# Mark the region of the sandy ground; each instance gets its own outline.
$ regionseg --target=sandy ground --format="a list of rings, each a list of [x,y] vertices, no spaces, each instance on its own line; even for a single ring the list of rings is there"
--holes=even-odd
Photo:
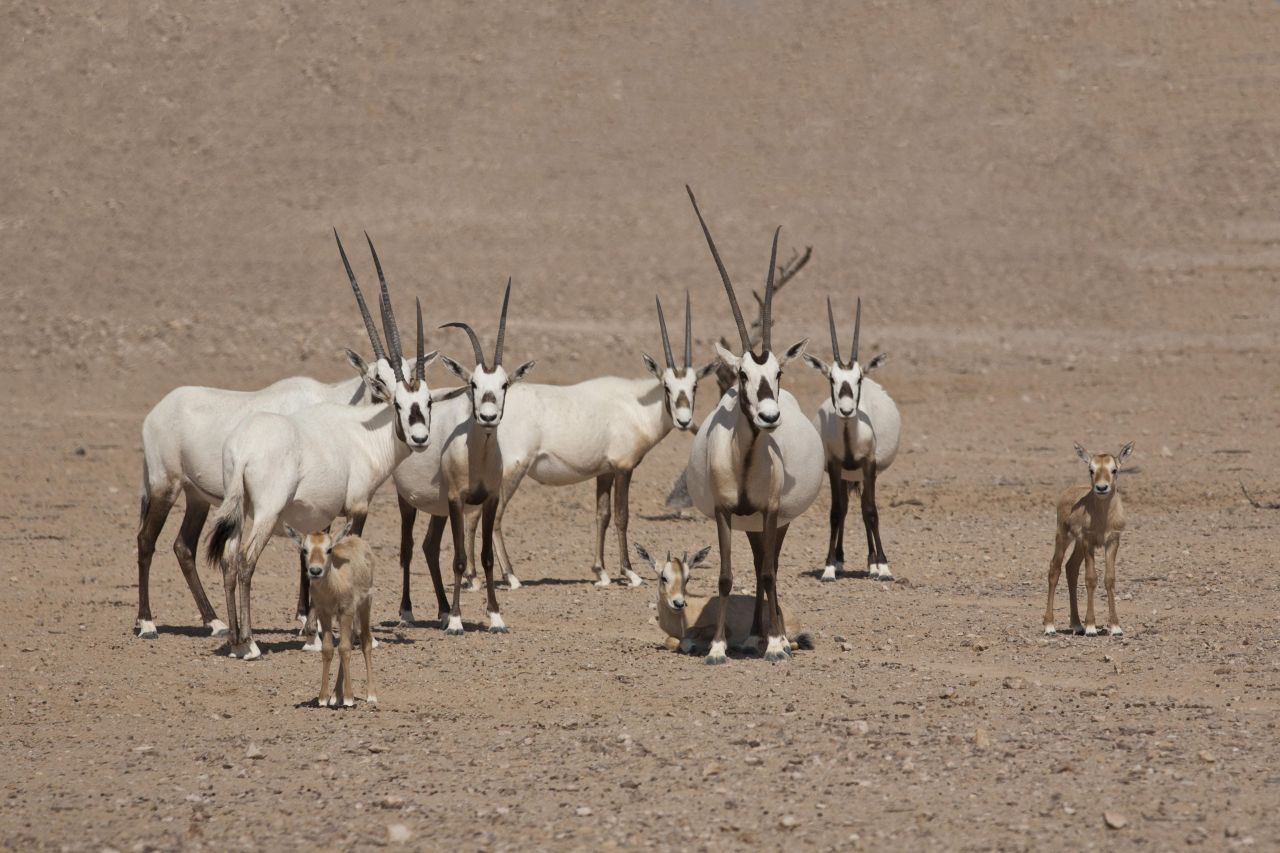
[[[4,630],[0,637],[0,844],[12,849],[351,848],[402,843],[419,848],[983,848],[1280,846],[1280,644],[1275,556],[1280,513],[1249,507],[1238,482],[1277,501],[1280,415],[1280,168],[1280,6],[1258,3],[876,4],[529,5],[519,13],[418,3],[394,8],[269,5],[8,4],[0,32],[0,254],[2,273]],[[810,336],[825,356],[824,298],[865,299],[864,346],[892,353],[881,377],[905,415],[904,451],[880,481],[882,530],[899,583],[815,579],[826,549],[826,494],[792,527],[779,588],[817,636],[818,648],[778,667],[747,657],[718,668],[660,650],[652,587],[598,590],[589,584],[593,489],[525,486],[508,514],[507,538],[526,588],[500,594],[512,634],[447,637],[431,626],[395,628],[397,511],[384,488],[366,531],[378,557],[379,706],[333,712],[313,707],[320,662],[291,635],[295,564],[283,542],[267,549],[254,588],[262,661],[234,662],[202,631],[164,534],[151,576],[159,640],[133,638],[140,423],[151,405],[180,383],[252,388],[293,373],[344,378],[341,347],[364,345],[328,229],[373,233],[402,306],[420,294],[433,324],[461,317],[490,330],[503,279],[517,276],[507,350],[547,382],[643,373],[639,351],[659,351],[651,297],[692,291],[699,358],[732,322],[681,185],[692,181],[742,288],[762,281],[771,229],[782,224],[784,251],[812,244],[813,263],[779,299],[776,339]],[[1138,444],[1122,485],[1131,521],[1118,564],[1124,639],[1039,635],[1055,493],[1086,475],[1070,449],[1074,440],[1099,449]],[[634,479],[632,537],[655,551],[692,549],[715,540],[710,521],[665,519],[661,501],[688,454],[689,436],[672,435],[648,457]],[[811,411],[825,393],[816,373],[797,367],[784,380]],[[413,575],[424,614],[430,588],[419,557]],[[213,601],[224,611],[220,578],[202,568]],[[463,603],[470,623],[482,613],[474,592]],[[459,341],[434,332],[432,345],[459,351]]]

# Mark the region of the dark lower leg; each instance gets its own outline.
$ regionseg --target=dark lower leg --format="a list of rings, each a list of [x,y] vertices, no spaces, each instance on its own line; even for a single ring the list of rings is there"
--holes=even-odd
[[[614,516],[619,548],[619,564],[629,581],[634,574],[630,560],[627,538],[628,534],[629,512],[629,488],[632,474],[630,470],[618,472],[615,478],[614,491]]]
[[[418,510],[398,495],[398,504],[401,522],[400,529],[400,563],[402,571],[402,593],[399,611],[402,620],[408,621],[412,620],[411,582],[410,571],[414,542],[413,533]]]
[[[447,520],[446,516],[431,516],[427,532],[422,546],[436,596],[438,605],[438,618],[444,618],[450,611],[450,605],[445,589],[440,568],[440,554],[442,539]]]
[[[765,616],[765,606],[764,591],[761,581],[763,570],[763,543],[762,532],[750,532],[746,533],[752,552],[756,583],[756,592],[750,636],[757,638],[763,636],[763,624]]]
[[[140,519],[140,524],[137,536],[138,568],[138,594],[139,602],[137,618],[139,622],[149,622],[153,619],[149,605],[149,571],[155,548],[155,544],[163,528],[174,501],[158,496],[153,496],[152,501],[144,503],[145,513]]]
[[[599,575],[601,583],[608,577],[604,567],[604,544],[607,530],[610,520],[610,499],[614,478],[614,474],[607,474],[596,477],[596,538],[595,561],[592,569]]]

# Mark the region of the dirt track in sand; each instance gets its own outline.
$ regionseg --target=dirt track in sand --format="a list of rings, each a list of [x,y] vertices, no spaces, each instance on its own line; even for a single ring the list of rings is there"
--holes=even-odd
[[[1246,505],[1238,481],[1276,501],[1280,287],[1278,8],[1265,3],[922,7],[669,4],[624,12],[540,5],[521,13],[451,9],[132,7],[119,2],[68,12],[11,4],[0,29],[0,97],[3,398],[5,632],[0,637],[0,843],[13,849],[358,847],[387,842],[392,825],[418,847],[795,847],[954,848],[1277,846],[1280,787],[1277,514]],[[905,414],[904,452],[880,483],[883,535],[900,584],[815,580],[827,541],[825,494],[788,535],[780,589],[820,643],[784,667],[744,658],[718,669],[659,651],[652,590],[589,586],[592,488],[523,488],[508,517],[508,541],[527,588],[501,594],[510,636],[394,627],[397,512],[382,492],[367,529],[379,561],[380,706],[330,714],[311,707],[319,666],[290,633],[295,567],[283,543],[269,547],[254,584],[263,661],[230,662],[202,632],[164,535],[152,575],[159,641],[132,638],[140,420],[165,391],[183,382],[253,388],[290,373],[343,377],[341,348],[363,340],[327,230],[374,234],[399,298],[422,295],[432,322],[490,317],[505,274],[517,274],[508,350],[538,361],[538,381],[566,382],[605,372],[640,376],[639,350],[658,346],[651,296],[692,291],[699,354],[732,325],[681,186],[693,181],[734,275],[748,285],[763,273],[770,229],[781,222],[784,247],[814,245],[814,261],[779,302],[776,338],[824,340],[823,298],[866,301],[864,345],[892,352],[882,378]],[[1135,470],[1121,480],[1131,520],[1118,565],[1124,639],[1038,636],[1054,494],[1083,475],[1070,443],[1111,446],[1136,440]],[[689,448],[676,434],[653,451],[634,480],[632,537],[653,549],[691,550],[715,539],[710,522],[664,520],[661,503]],[[795,368],[785,381],[809,409],[824,393],[815,373]],[[414,572],[422,610],[429,586],[419,558]],[[203,569],[212,598],[223,611],[220,582]]]

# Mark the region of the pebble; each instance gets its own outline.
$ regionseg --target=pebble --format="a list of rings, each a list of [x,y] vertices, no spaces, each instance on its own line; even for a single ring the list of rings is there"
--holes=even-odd
[[[1210,752],[1206,750],[1199,752],[1199,758],[1203,761],[1207,763],[1213,763],[1216,761],[1216,757]]]
[[[585,817],[593,815],[593,810],[587,806],[578,806],[575,811],[576,815],[580,817]]]
[[[1007,689],[1022,689],[1025,685],[1025,681],[1021,677],[1013,676],[1004,678],[1003,683],[1003,687]]]
[[[800,822],[798,818],[793,815],[788,814],[781,817],[779,822],[782,827],[786,829],[793,829],[798,826]]]
[[[391,809],[397,809],[402,807],[405,802],[403,798],[395,795],[388,795],[381,800],[379,804],[382,808]]]
[[[1114,830],[1122,829],[1128,824],[1127,819],[1120,813],[1112,811],[1106,811],[1104,814],[1104,820],[1107,827]]]
[[[265,758],[265,754],[255,743],[250,743],[247,748],[245,754],[245,758],[257,760]]]
[[[992,743],[990,736],[986,730],[982,728],[978,728],[975,732],[974,739],[974,744],[977,749],[982,750],[990,749]]]
[[[409,827],[402,823],[389,824],[386,828],[386,833],[388,842],[395,843],[404,843],[408,841],[412,838],[412,832]]]

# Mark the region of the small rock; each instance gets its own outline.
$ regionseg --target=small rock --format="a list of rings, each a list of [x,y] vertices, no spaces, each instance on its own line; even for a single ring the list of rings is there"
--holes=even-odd
[[[852,644],[847,642],[843,642],[838,644],[841,650],[847,652],[851,652],[854,648]]]
[[[388,842],[393,843],[404,843],[410,840],[412,836],[412,832],[408,826],[402,823],[389,824],[386,828],[386,833]]]
[[[1021,689],[1025,687],[1025,681],[1021,677],[1013,676],[1008,676],[1003,681],[1003,687],[1007,689]]]
[[[403,807],[405,801],[403,798],[395,795],[388,795],[381,800],[379,804],[382,808],[389,809],[397,809]]]
[[[1172,450],[1166,445],[1161,447],[1160,455],[1165,458],[1171,458],[1173,454]]]
[[[949,686],[944,689],[940,695],[940,698],[947,699],[951,699],[955,697],[957,692],[955,686]]]
[[[793,829],[798,826],[800,822],[798,818],[793,815],[788,814],[781,817],[779,822],[780,826],[786,829]]]
[[[1199,752],[1199,758],[1203,761],[1207,763],[1213,763],[1216,761],[1216,757],[1210,752],[1206,750]]]
[[[368,747],[369,752],[377,754],[378,753],[382,753],[387,751],[388,747],[384,745],[380,744],[370,744]]]
[[[834,642],[838,644],[847,642],[847,638],[841,635],[836,635],[833,639]]]
[[[626,779],[619,783],[620,787],[628,789],[637,789],[641,786],[638,781],[631,779]]]
[[[755,755],[749,755],[744,760],[748,766],[758,766],[762,764],[764,760],[760,757]]]
[[[83,447],[77,447],[74,452],[76,456],[83,457],[87,455],[87,450]]]
[[[593,810],[587,806],[580,806],[575,809],[575,814],[580,817],[585,817],[593,815]]]
[[[974,737],[974,744],[977,749],[982,750],[991,749],[992,743],[990,736],[986,730],[982,728],[977,728]]]
[[[133,752],[140,754],[148,754],[154,752],[154,746],[150,745],[141,745],[134,748]]]
[[[1120,813],[1113,811],[1106,811],[1104,814],[1104,820],[1107,827],[1114,830],[1118,830],[1124,828],[1127,824],[1127,819]]]
[[[247,748],[244,756],[249,759],[258,760],[265,758],[265,754],[256,744],[250,743]]]
[[[869,724],[864,720],[858,720],[851,723],[848,728],[850,734],[866,735],[869,731]]]
[[[1233,825],[1228,825],[1224,831],[1225,836],[1229,838],[1235,838],[1239,836],[1239,828]]]

